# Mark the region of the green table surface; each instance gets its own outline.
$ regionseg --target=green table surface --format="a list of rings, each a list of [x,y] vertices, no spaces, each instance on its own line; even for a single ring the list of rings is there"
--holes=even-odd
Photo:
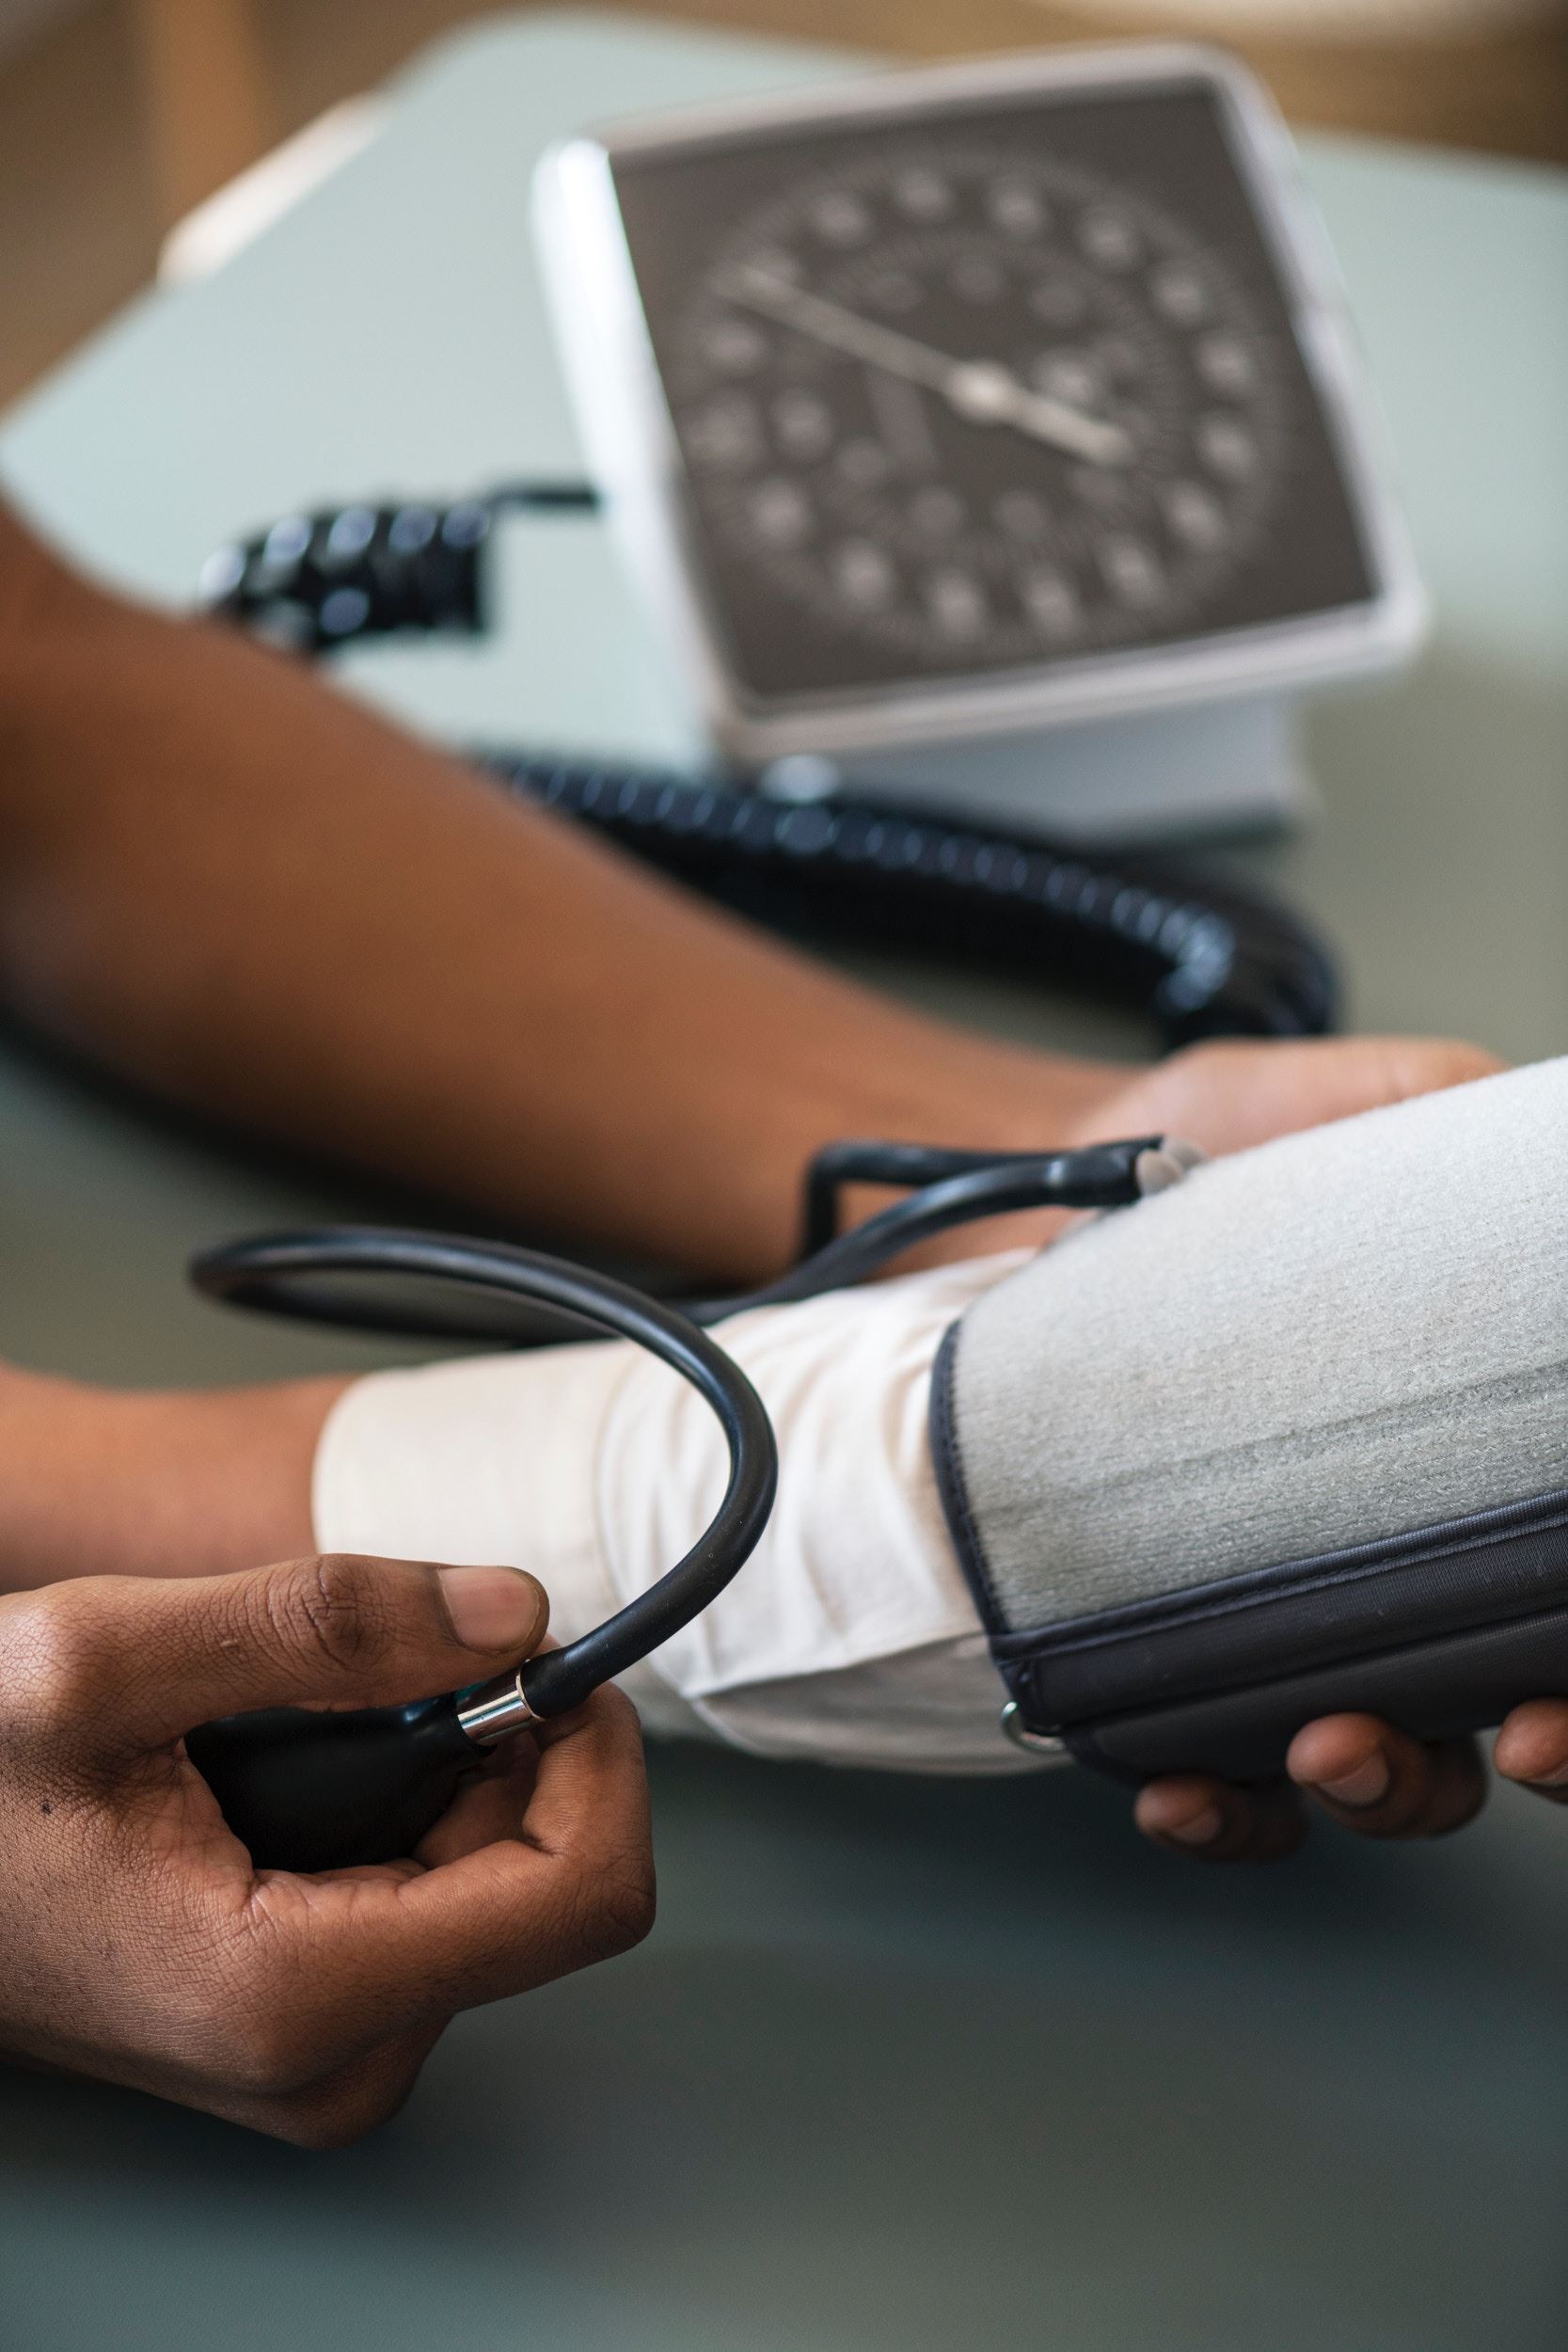
[[[691,1749],[654,1756],[663,1909],[654,1939],[616,1965],[458,2024],[395,2126],[350,2153],[307,2156],[130,2095],[0,2073],[0,2342],[19,2352],[272,2345],[845,2352],[994,2343],[1083,2352],[1559,2351],[1568,2331],[1568,1823],[1513,1793],[1456,1844],[1377,1852],[1324,1835],[1292,1866],[1256,1877],[1204,1873],[1141,1849],[1117,1792],[1083,1777],[968,1786],[778,1768]],[[492,19],[419,62],[374,143],[209,282],[136,303],[7,421],[0,472],[68,545],[108,575],[177,600],[215,540],[300,502],[573,463],[571,426],[544,338],[525,225],[528,173],[546,140],[597,117],[843,72],[846,58],[597,15]],[[1343,946],[1360,1022],[1465,1032],[1522,1057],[1568,1048],[1568,181],[1544,171],[1317,140],[1307,152],[1389,419],[1438,627],[1413,673],[1314,708],[1307,734],[1323,808],[1308,830],[1247,860],[1291,891]],[[218,1379],[343,1362],[354,1343],[225,1318],[184,1297],[180,1266],[193,1245],[252,1225],[385,1205],[370,1188],[226,1150],[8,1042],[0,1045],[0,1345],[19,1359],[123,1380]],[[680,755],[691,728],[594,527],[560,524],[508,536],[505,627],[495,644],[362,661],[354,682],[434,729]],[[1134,1042],[1078,1007],[904,966],[912,993],[1038,1040]]]

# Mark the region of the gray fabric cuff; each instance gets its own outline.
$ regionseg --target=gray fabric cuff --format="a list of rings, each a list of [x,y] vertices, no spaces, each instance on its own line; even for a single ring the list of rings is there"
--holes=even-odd
[[[1083,1724],[1230,1699],[1231,1735],[1212,1754],[1272,1770],[1282,1754],[1283,1700],[1263,1734],[1242,1700],[1261,1682],[1283,1682],[1568,1605],[1568,1060],[1507,1074],[1315,1131],[1199,1168],[1179,1188],[1086,1226],[978,1301],[948,1338],[934,1384],[932,1438],[950,1523],[1012,1693],[1037,1727],[1069,1730]],[[1556,1635],[1544,1627],[1533,1652],[1522,1638],[1486,1686],[1461,1660],[1421,1703],[1443,1718],[1496,1705],[1519,1655],[1553,1680]],[[1191,1723],[1094,1758],[1141,1772],[1203,1746]],[[1339,1680],[1354,1706],[1408,1692],[1409,1661],[1395,1677]],[[1303,1697],[1302,1722],[1334,1692],[1319,1681]]]

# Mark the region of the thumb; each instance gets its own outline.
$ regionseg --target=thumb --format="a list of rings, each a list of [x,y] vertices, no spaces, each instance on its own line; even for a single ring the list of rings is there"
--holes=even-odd
[[[171,1740],[214,1716],[309,1700],[374,1705],[406,1702],[480,1678],[535,1649],[547,1629],[548,1598],[534,1578],[509,1567],[450,1567],[354,1555],[325,1555],[221,1578],[178,1581],[121,1578],[86,1579],[41,1592],[35,1600],[54,1620],[46,1648],[69,1666],[82,1702],[78,1719],[118,1746],[150,1747]]]

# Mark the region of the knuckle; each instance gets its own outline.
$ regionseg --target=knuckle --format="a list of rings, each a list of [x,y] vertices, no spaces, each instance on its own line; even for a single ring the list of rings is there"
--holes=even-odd
[[[353,1555],[327,1554],[304,1561],[260,1581],[256,1597],[269,1634],[279,1652],[293,1661],[317,1663],[336,1675],[375,1659],[384,1650],[389,1634],[391,1614],[387,1597],[362,1559]]]
[[[631,1949],[645,1940],[653,1931],[657,1916],[657,1890],[651,1870],[637,1883],[628,1886],[621,1899],[616,1915],[614,1949],[620,1953]]]
[[[570,1974],[626,1953],[646,1938],[656,1920],[657,1890],[651,1855],[618,1853],[578,1858],[559,1867],[546,1924],[542,1918],[536,1953],[547,1978]]]
[[[80,1583],[42,1588],[8,1609],[5,1619],[6,1724],[10,1732],[28,1740],[81,1732],[118,1687],[113,1641]]]
[[[585,1934],[595,1957],[611,1958],[626,1952],[646,1939],[654,1927],[657,1912],[657,1883],[651,1859],[628,1857],[595,1876],[585,1905]]]

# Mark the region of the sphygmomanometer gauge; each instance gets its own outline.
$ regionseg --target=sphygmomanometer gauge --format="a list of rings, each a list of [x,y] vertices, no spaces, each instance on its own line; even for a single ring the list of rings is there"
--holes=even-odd
[[[543,248],[575,391],[599,473],[728,752],[752,763],[805,749],[831,754],[1274,689],[1391,658],[1418,631],[1420,594],[1379,465],[1325,248],[1297,188],[1288,139],[1255,82],[1212,52],[1161,46],[893,75],[573,141],[546,162],[540,190]]]

